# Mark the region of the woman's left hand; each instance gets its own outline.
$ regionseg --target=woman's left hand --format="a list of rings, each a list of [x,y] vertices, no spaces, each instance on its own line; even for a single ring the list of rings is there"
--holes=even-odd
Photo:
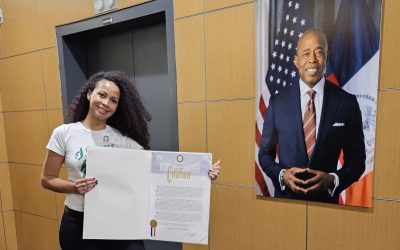
[[[220,173],[220,160],[221,162],[220,158],[217,162],[212,165],[212,169],[210,171],[209,169],[209,174],[208,174],[212,181],[215,180],[216,180]]]

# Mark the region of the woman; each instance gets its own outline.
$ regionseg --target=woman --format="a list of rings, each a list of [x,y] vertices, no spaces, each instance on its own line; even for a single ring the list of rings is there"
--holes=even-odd
[[[47,146],[48,152],[44,163],[41,180],[42,186],[56,192],[67,193],[64,212],[61,223],[59,235],[60,244],[63,250],[92,249],[144,249],[143,242],[139,240],[82,240],[83,223],[84,195],[95,187],[97,183],[96,179],[86,177],[86,147],[92,146],[117,147],[135,149],[149,149],[149,140],[148,123],[151,118],[142,103],[139,95],[133,84],[125,74],[119,71],[110,71],[108,72],[100,72],[91,76],[75,97],[71,105],[67,118],[67,123],[60,126],[54,130]],[[211,179],[218,178],[220,166],[218,161],[209,173]],[[60,167],[64,163],[68,173],[68,180],[64,180],[59,177]]]

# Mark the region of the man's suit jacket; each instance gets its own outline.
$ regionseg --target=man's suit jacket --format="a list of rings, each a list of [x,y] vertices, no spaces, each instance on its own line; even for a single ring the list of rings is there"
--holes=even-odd
[[[314,153],[309,160],[306,151],[303,128],[299,86],[295,86],[284,89],[278,94],[271,97],[267,111],[265,115],[259,155],[259,162],[264,172],[272,179],[275,189],[275,197],[301,199],[337,203],[340,192],[348,187],[359,179],[365,169],[365,149],[361,113],[356,97],[346,92],[326,79],[324,89],[324,95],[321,116]],[[288,169],[292,167],[309,168],[330,173],[336,173],[339,178],[339,185],[335,191],[333,197],[326,191],[306,195],[298,195],[287,188],[282,192],[279,182],[279,174],[282,169]],[[344,166],[337,171],[337,164],[342,149],[344,154]],[[279,163],[275,161],[278,143]]]

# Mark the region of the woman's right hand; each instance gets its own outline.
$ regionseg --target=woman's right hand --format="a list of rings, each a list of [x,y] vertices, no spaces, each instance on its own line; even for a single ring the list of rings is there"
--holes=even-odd
[[[76,189],[78,192],[78,193],[83,195],[84,194],[90,191],[96,186],[98,182],[95,178],[91,177],[89,178],[83,178],[76,180],[75,185]]]

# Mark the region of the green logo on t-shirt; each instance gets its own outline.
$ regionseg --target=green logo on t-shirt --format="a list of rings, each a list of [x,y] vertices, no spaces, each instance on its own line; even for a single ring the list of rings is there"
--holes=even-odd
[[[82,148],[82,146],[76,154],[75,153],[75,158],[78,162],[78,166],[79,166],[81,162],[80,172],[82,173],[82,177],[83,179],[86,175],[86,155],[87,151],[86,148]]]
[[[83,179],[86,175],[86,159],[85,159],[81,167],[81,170],[79,170],[83,173],[83,177],[82,175]]]

